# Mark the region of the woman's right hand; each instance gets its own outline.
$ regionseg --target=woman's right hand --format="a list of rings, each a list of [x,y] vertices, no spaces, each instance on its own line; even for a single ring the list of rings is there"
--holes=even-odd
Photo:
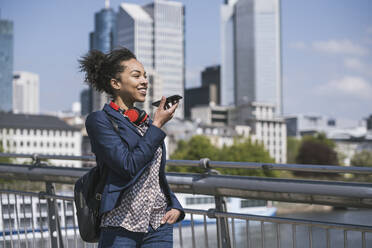
[[[152,124],[157,127],[160,128],[167,122],[171,119],[173,118],[175,111],[178,106],[179,103],[178,102],[169,108],[168,109],[164,109],[165,104],[166,102],[166,98],[163,96],[162,95],[161,101],[154,115],[154,119]]]

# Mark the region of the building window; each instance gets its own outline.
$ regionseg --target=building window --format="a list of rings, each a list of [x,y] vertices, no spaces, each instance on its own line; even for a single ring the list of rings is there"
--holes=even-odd
[[[30,145],[30,141],[27,141],[27,147],[31,146]]]
[[[11,204],[7,203],[9,204],[4,204],[2,205],[2,209],[4,214],[12,214],[14,213],[15,205],[13,204]]]
[[[71,143],[71,147],[74,148],[74,143]]]
[[[37,147],[37,142],[35,140],[33,145],[35,146],[33,147]]]
[[[48,141],[46,144],[46,147],[50,147],[48,146],[50,145]]]
[[[15,148],[16,144],[16,141],[13,141],[13,145]]]

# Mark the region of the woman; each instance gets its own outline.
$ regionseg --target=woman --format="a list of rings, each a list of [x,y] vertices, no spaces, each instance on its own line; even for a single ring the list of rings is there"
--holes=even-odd
[[[85,123],[93,151],[96,155],[97,165],[108,170],[107,179],[102,196],[100,212],[102,215],[99,247],[173,247],[173,224],[183,219],[185,214],[182,207],[169,187],[165,177],[165,152],[164,139],[166,135],[160,128],[173,117],[178,103],[166,109],[164,107],[166,98],[162,97],[161,102],[155,113],[152,121],[143,110],[137,109],[133,106],[135,102],[145,102],[148,85],[145,69],[132,52],[125,48],[120,48],[107,54],[97,51],[92,51],[79,61],[81,69],[85,74],[85,81],[98,91],[108,93],[112,98],[111,104],[105,104],[102,110],[89,114]],[[115,131],[111,120],[117,124],[119,132]]]

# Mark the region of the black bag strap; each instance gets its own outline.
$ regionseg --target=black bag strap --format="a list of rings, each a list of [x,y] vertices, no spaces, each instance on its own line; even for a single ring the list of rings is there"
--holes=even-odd
[[[111,122],[115,131],[119,136],[122,139],[120,135],[119,134],[118,124],[116,123],[110,115],[106,113],[106,114]],[[104,179],[106,182],[107,173],[108,175],[106,168],[100,168],[102,169],[101,171]]]
[[[106,167],[104,166],[103,165],[101,169],[100,167],[100,172],[102,176],[101,179],[98,184],[97,187],[98,193],[96,190],[95,195],[95,199],[99,201],[101,200],[102,191],[106,182],[107,177],[108,173],[108,171]],[[111,122],[116,133],[118,133],[119,137],[119,131],[117,123],[115,122],[111,116],[106,113],[106,114],[109,118]]]

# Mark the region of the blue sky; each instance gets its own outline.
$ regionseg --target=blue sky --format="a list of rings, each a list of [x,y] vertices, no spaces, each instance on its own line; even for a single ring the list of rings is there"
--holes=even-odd
[[[284,109],[285,114],[306,113],[317,113],[345,120],[359,120],[372,113],[372,0],[282,0],[282,48]],[[40,74],[40,97],[41,111],[69,110],[73,101],[78,101],[81,90],[87,86],[82,82],[83,75],[78,71],[77,59],[88,51],[88,36],[94,25],[94,14],[104,6],[104,0],[41,0],[35,1],[13,0],[0,0],[1,18],[13,20],[15,29],[14,69],[34,72]],[[187,86],[197,86],[200,82],[200,71],[206,66],[220,63],[220,22],[219,11],[222,0],[183,0],[186,7],[186,54]],[[152,0],[126,0],[126,2],[143,4]],[[111,6],[116,10],[121,0],[111,0]]]

